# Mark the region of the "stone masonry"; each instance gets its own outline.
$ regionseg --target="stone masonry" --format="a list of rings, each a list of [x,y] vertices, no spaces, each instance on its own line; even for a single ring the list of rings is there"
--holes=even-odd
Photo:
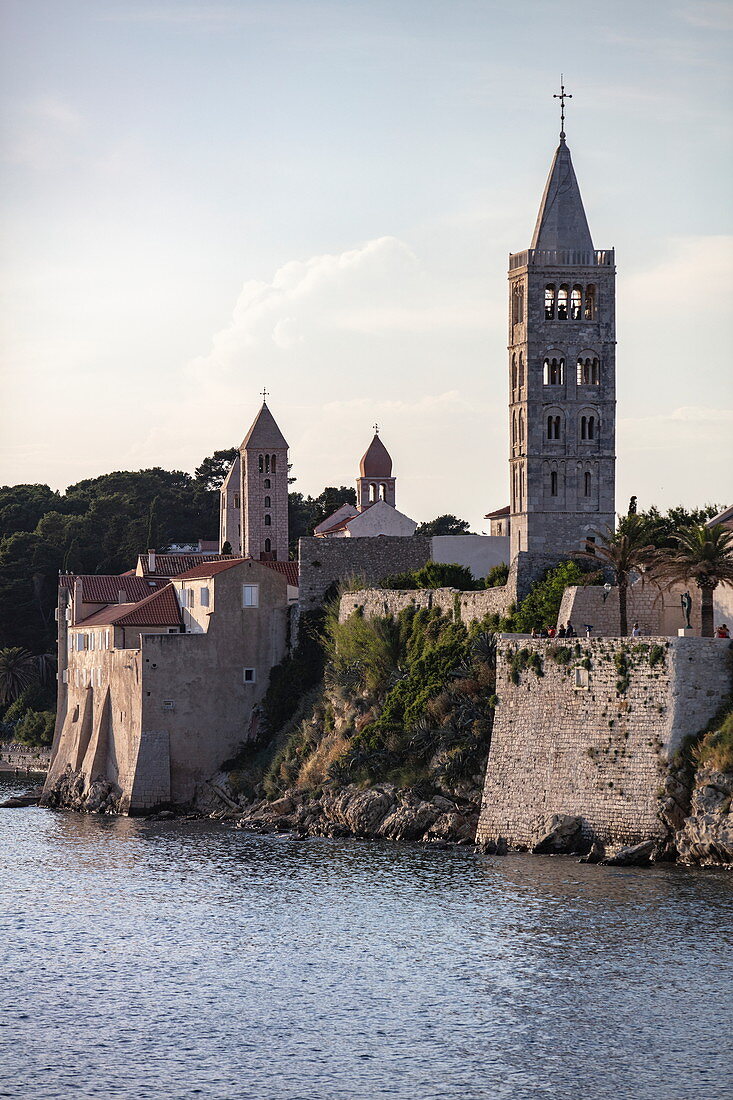
[[[727,640],[691,638],[667,638],[537,641],[504,635],[500,637],[497,670],[497,708],[476,842],[495,843],[502,837],[512,848],[530,848],[545,822],[555,813],[581,816],[585,835],[609,845],[631,844],[664,836],[666,830],[659,816],[669,761],[686,737],[698,733],[717,712],[731,688],[733,652]],[[526,663],[531,658],[540,659],[537,671]]]
[[[300,606],[303,611],[312,610],[321,604],[329,587],[350,577],[359,577],[368,583],[376,583],[391,574],[419,569],[431,558],[431,538],[413,535],[405,537],[390,536],[347,539],[322,539],[313,537],[303,538],[299,541],[300,584],[299,597]]]

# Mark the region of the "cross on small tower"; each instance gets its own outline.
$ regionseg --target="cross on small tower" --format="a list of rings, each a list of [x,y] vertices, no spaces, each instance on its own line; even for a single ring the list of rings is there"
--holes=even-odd
[[[261,395],[263,398],[263,403],[265,402],[266,398],[269,394],[269,392],[265,389],[267,388],[263,388],[263,392],[262,390]]]
[[[553,98],[557,98],[561,100],[561,129],[560,136],[561,140],[565,140],[564,123],[564,103],[566,98],[573,98],[572,94],[565,93],[564,86],[564,77],[561,73],[561,94],[553,94]]]
[[[379,427],[378,423],[376,423],[372,426],[374,427],[375,434],[378,434],[379,432]]]

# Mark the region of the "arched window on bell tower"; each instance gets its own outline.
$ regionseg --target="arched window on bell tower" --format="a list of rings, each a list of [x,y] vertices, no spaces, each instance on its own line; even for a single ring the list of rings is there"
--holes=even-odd
[[[569,288],[568,284],[562,283],[559,288],[558,297],[557,316],[558,320],[566,320],[568,317],[568,308]]]
[[[545,294],[544,298],[545,306],[545,320],[553,320],[555,316],[555,283],[552,284],[547,284],[545,288]]]

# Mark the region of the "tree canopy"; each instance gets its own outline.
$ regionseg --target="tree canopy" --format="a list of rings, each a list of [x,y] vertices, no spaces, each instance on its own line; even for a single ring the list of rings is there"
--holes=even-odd
[[[430,536],[449,535],[457,535],[470,533],[470,524],[452,514],[443,514],[430,521],[419,524],[415,533],[418,535]]]

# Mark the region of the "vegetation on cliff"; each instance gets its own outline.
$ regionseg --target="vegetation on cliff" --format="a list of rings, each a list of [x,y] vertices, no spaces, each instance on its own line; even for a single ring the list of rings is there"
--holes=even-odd
[[[364,618],[358,611],[343,622],[338,621],[338,604],[334,600],[325,613],[320,634],[315,634],[313,621],[307,624],[307,640],[274,673],[264,704],[265,730],[259,744],[248,747],[232,765],[234,785],[250,793],[274,797],[291,788],[315,792],[328,785],[391,783],[398,787],[437,792],[479,787],[487,756],[495,703],[495,647],[493,637],[475,623],[470,629],[437,611],[407,609],[394,618]],[[315,691],[312,684],[320,665],[324,679]]]

